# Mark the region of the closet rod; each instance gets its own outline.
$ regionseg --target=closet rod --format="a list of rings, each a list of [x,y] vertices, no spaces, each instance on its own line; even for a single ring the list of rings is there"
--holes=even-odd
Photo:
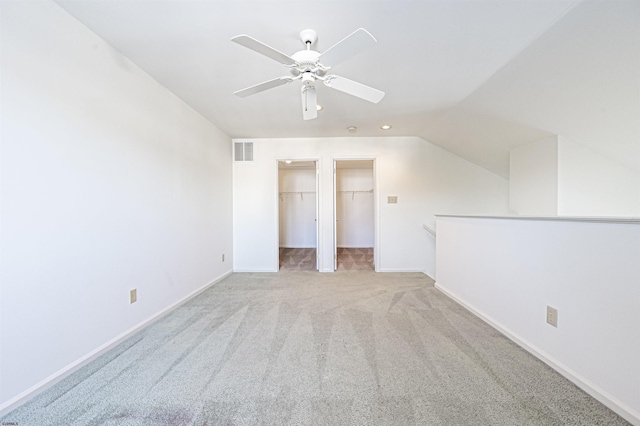
[[[352,196],[352,201],[354,198],[356,193],[363,194],[373,193],[373,189],[369,190],[362,190],[344,191],[336,191],[336,192],[341,194],[350,193]]]
[[[280,192],[280,194],[301,194],[299,193],[308,194],[314,194],[317,192],[313,191],[282,191],[284,192]]]
[[[302,202],[303,200],[303,194],[316,194],[316,192],[314,191],[282,191],[284,192],[279,192],[279,197],[281,201],[285,201],[283,199],[283,194],[299,194]]]

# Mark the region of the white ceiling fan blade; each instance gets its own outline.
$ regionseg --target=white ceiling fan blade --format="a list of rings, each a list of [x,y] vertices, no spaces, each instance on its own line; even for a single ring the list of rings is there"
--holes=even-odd
[[[247,35],[239,35],[232,38],[231,41],[246,47],[257,52],[262,54],[283,64],[287,65],[291,65],[296,62],[289,56]]]
[[[294,80],[294,78],[289,77],[281,77],[251,86],[241,90],[234,92],[234,94],[242,98],[276,87],[286,84]]]
[[[376,39],[367,31],[362,28],[360,28],[321,54],[319,62],[326,66],[334,66],[343,61],[371,47],[377,43]]]
[[[303,86],[301,91],[302,101],[303,119],[308,120],[317,118],[317,96],[316,91],[314,86]]]
[[[324,82],[326,86],[360,98],[368,101],[374,103],[380,102],[386,93],[379,90],[354,81],[339,76],[331,75],[332,76],[327,76]]]

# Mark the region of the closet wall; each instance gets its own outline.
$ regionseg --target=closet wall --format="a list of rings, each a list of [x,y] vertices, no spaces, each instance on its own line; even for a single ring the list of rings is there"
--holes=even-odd
[[[373,190],[374,186],[373,167],[373,161],[367,162],[370,168],[351,168],[348,161],[337,162],[338,167],[336,171],[336,217],[337,247],[362,248],[374,247],[374,197]]]
[[[279,169],[279,222],[280,226],[279,237],[279,246],[294,248],[313,248],[317,247],[316,236],[316,173],[315,168],[299,168],[285,165]]]

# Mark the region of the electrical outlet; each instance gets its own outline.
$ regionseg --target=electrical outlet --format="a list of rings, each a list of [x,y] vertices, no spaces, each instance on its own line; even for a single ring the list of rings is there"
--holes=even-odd
[[[226,261],[225,260],[225,254],[222,254],[222,262]]]
[[[130,304],[135,303],[137,300],[137,289],[134,289],[130,290]]]
[[[555,327],[557,327],[558,317],[558,313],[557,309],[550,306],[547,306],[547,317],[546,319],[547,323]]]
[[[387,203],[390,204],[397,204],[398,202],[398,197],[396,196],[388,196],[387,199]]]

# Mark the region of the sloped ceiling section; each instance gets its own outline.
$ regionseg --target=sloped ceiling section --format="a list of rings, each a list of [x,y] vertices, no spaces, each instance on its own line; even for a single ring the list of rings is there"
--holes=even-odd
[[[557,133],[599,154],[612,159],[640,173],[640,1],[598,1],[579,4],[568,14],[496,73],[486,82],[454,107],[431,119],[432,126],[427,127],[420,135],[486,168],[504,176],[508,175],[508,152],[511,148]]]
[[[350,136],[346,127],[358,126],[357,136],[418,136],[506,178],[509,149],[557,133],[640,172],[639,93],[640,1],[521,0],[429,1],[326,1],[160,0],[140,1],[118,0],[56,0],[56,2],[233,138],[261,138]],[[242,99],[233,95],[234,91],[287,74],[282,65],[229,41],[233,36],[245,33],[289,55],[303,47],[297,34],[306,27],[318,31],[317,50],[323,51],[361,26],[377,37],[378,45],[336,66],[331,72],[383,90],[387,96],[376,105],[321,86],[317,98],[324,107],[316,120],[302,121],[299,85],[293,83]],[[378,126],[388,123],[394,128],[383,132]]]

